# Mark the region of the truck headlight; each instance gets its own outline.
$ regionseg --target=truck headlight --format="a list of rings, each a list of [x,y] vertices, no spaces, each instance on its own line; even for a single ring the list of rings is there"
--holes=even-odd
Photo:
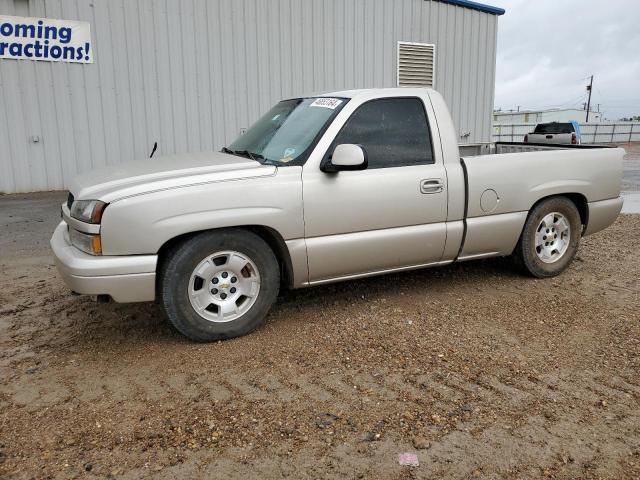
[[[100,235],[88,234],[78,231],[73,228],[69,228],[69,238],[73,246],[86,253],[93,255],[102,255],[102,250],[101,239]]]
[[[95,200],[77,200],[72,203],[70,211],[70,216],[85,223],[96,224],[100,224],[103,212],[107,204],[101,201]]]

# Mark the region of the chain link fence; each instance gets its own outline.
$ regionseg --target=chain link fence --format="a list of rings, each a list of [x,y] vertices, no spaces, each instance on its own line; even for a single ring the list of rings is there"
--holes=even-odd
[[[640,141],[640,122],[620,122],[618,123],[581,123],[581,142],[585,144],[600,143],[623,143],[635,141]],[[525,134],[532,132],[537,124],[534,123],[520,123],[516,124],[493,124],[493,141],[514,142],[522,142]]]

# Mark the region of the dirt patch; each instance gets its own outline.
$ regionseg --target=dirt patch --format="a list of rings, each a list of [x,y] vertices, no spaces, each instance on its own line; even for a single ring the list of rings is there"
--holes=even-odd
[[[640,325],[639,320],[640,216],[622,216],[610,229],[583,240],[576,261],[564,275],[547,281],[521,276],[506,259],[482,261],[283,293],[266,326],[246,337],[221,343],[194,345],[170,330],[156,305],[99,305],[69,294],[54,270],[44,234],[32,235],[45,222],[44,231],[52,232],[59,195],[51,196],[37,208],[27,203],[0,210],[1,224],[10,211],[22,219],[3,223],[0,292],[0,478],[146,477],[277,478],[638,478],[640,474]],[[398,453],[417,452],[420,467],[399,467]]]

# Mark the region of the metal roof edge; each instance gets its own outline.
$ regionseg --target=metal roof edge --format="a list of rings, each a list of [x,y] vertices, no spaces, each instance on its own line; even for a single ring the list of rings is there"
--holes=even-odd
[[[526,109],[518,110],[493,110],[493,115],[516,115],[526,113],[545,113],[554,112],[577,111],[582,111],[586,112],[586,110],[582,108],[576,107],[558,107],[556,108],[539,109],[525,110]],[[601,113],[598,111],[594,110],[590,110],[591,113]]]
[[[494,14],[498,16],[505,14],[505,9],[500,8],[489,5],[483,4],[468,0],[436,0],[441,2],[463,7],[476,10],[487,13]]]

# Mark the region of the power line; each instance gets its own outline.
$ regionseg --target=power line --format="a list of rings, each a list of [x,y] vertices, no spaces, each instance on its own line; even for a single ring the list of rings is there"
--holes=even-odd
[[[611,108],[640,108],[640,105],[619,105],[601,104],[603,103],[599,104],[604,107]]]
[[[574,100],[561,104],[563,106],[567,105],[571,105],[575,104],[580,103],[584,100],[587,95],[588,94],[583,94],[578,97],[577,96]]]

